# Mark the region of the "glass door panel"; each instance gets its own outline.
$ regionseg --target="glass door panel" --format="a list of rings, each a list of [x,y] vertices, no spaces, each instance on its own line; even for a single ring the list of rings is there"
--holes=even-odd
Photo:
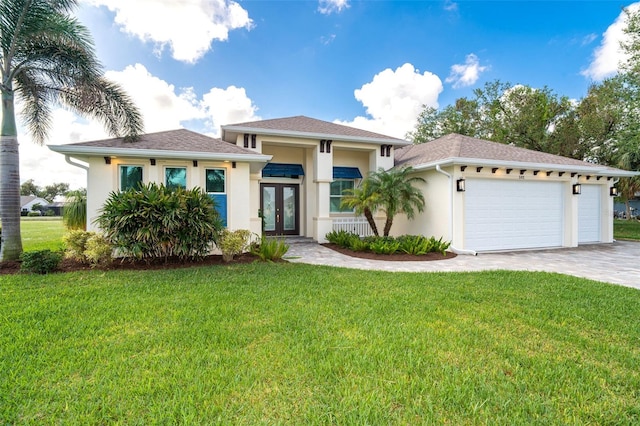
[[[296,192],[294,187],[287,186],[283,188],[283,231],[292,231],[296,229],[296,206],[297,202],[296,197]]]
[[[264,232],[276,232],[276,186],[263,186],[262,191],[262,210],[264,225]]]

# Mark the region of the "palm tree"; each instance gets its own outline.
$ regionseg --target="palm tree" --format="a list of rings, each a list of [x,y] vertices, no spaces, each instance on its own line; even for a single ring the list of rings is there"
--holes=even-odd
[[[388,236],[395,216],[403,212],[409,219],[413,219],[416,211],[423,212],[425,205],[424,197],[420,189],[416,188],[413,184],[426,181],[422,178],[417,176],[409,176],[413,171],[412,167],[407,167],[393,168],[389,170],[380,169],[369,176],[372,181],[373,191],[379,194],[378,204],[385,213],[386,218],[383,235]]]
[[[124,136],[133,142],[141,132],[143,127],[141,114],[121,87],[105,79],[102,75],[102,67],[96,57],[89,31],[69,14],[77,6],[78,0],[0,0],[0,86],[2,102],[0,136],[0,216],[3,225],[0,253],[0,261],[17,259],[22,251],[20,232],[20,199],[19,158],[15,104],[17,98],[23,105],[22,116],[33,139],[38,143],[43,144],[51,124],[52,106],[63,105],[82,115],[99,119],[112,136]]]
[[[374,190],[373,181],[367,178],[362,181],[359,187],[352,189],[345,189],[343,192],[344,195],[341,202],[341,206],[354,209],[355,213],[359,215],[364,215],[368,222],[375,236],[379,235],[376,223],[375,223],[372,212],[376,210],[379,204],[380,194]]]

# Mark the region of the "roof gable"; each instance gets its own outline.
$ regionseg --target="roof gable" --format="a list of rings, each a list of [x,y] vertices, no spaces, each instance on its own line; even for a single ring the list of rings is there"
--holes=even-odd
[[[410,143],[405,140],[361,129],[316,119],[304,116],[293,116],[284,118],[272,119],[232,124],[222,126],[223,136],[225,132],[236,133],[248,133],[253,132],[260,133],[297,136],[302,136],[331,139],[358,140],[363,140],[373,142],[381,142],[402,145]]]

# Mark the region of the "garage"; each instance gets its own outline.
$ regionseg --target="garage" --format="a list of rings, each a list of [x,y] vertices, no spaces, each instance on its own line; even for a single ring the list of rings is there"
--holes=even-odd
[[[464,245],[466,249],[481,251],[559,247],[563,245],[564,187],[562,182],[493,179],[467,179],[464,197]]]
[[[581,193],[578,197],[578,244],[601,242],[601,185],[589,185],[583,184],[581,187]]]

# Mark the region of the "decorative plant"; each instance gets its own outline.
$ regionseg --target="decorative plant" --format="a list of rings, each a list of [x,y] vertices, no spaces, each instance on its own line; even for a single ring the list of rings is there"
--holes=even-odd
[[[219,235],[223,227],[222,222],[212,199],[199,188],[187,189],[180,188],[170,189],[161,184],[151,183],[140,187],[121,192],[112,192],[106,201],[96,222],[104,232],[106,237],[122,255],[142,259],[167,258],[175,256],[182,260],[203,257],[208,254],[213,244],[218,242]]]
[[[251,236],[251,231],[243,229],[232,231],[226,229],[221,232],[219,240],[218,246],[222,252],[223,259],[225,262],[229,262],[233,260],[234,256],[242,253],[246,251],[249,245],[249,240]]]
[[[46,274],[55,271],[61,262],[63,255],[59,252],[54,252],[48,249],[35,251],[23,252],[21,256],[21,270],[33,273],[42,274]]]
[[[67,200],[63,209],[63,222],[67,229],[73,230],[77,229],[82,230],[86,230],[87,206],[86,192],[82,191],[71,191],[66,195]]]
[[[251,246],[251,253],[259,257],[263,261],[271,261],[280,260],[285,255],[289,248],[289,246],[283,239],[272,238],[262,235],[262,236],[259,242],[254,242]]]

